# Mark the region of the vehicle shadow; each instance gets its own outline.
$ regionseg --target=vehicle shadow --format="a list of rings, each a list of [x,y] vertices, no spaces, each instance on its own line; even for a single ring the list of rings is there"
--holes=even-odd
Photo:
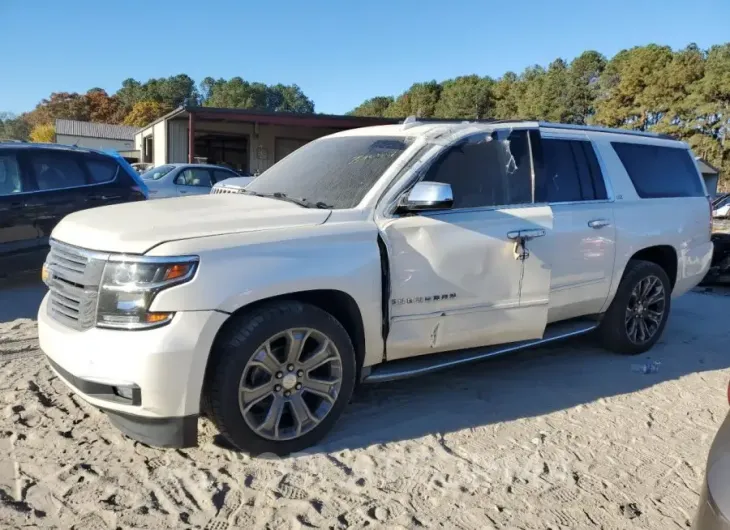
[[[345,415],[325,441],[308,452],[338,451],[450,432],[550,413],[589,403],[598,399],[633,392],[696,372],[730,368],[727,346],[730,330],[725,319],[730,305],[730,290],[720,294],[693,292],[675,300],[665,334],[655,348],[646,354],[634,357],[617,355],[598,348],[592,337],[570,340],[553,346],[516,353],[447,371],[404,381],[360,386]],[[645,374],[632,371],[632,365],[649,361],[661,361],[658,373]]]
[[[38,274],[36,273],[31,276],[23,276],[9,280],[4,280],[0,281],[0,322],[9,322],[18,319],[36,319],[40,304],[47,290],[46,286],[38,278]]]

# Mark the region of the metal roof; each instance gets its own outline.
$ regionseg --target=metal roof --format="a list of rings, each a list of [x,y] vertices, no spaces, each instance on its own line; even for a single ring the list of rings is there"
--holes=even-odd
[[[173,119],[186,118],[193,113],[197,119],[215,121],[237,121],[267,124],[298,125],[337,128],[348,128],[387,124],[397,124],[403,118],[391,118],[363,117],[347,115],[314,114],[287,112],[275,112],[241,108],[227,108],[192,106],[179,107],[144,126],[138,129],[137,133],[148,129],[160,122]]]
[[[133,141],[138,128],[131,126],[87,122],[63,119],[56,119],[55,130],[56,134],[108,139]]]

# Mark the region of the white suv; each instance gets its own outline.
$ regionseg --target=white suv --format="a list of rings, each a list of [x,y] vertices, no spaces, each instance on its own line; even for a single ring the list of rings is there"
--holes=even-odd
[[[600,344],[619,353],[636,354],[651,348],[664,331],[671,299],[694,287],[707,272],[712,256],[709,201],[694,158],[685,143],[654,134],[530,122],[490,123],[424,123],[407,120],[404,124],[359,129],[328,136],[305,145],[259,176],[240,194],[219,194],[97,208],[69,215],[56,227],[43,276],[50,289],[39,311],[40,344],[58,375],[78,394],[107,412],[113,423],[131,437],[153,445],[182,446],[196,444],[198,415],[207,414],[232,444],[251,453],[288,454],[314,444],[326,434],[343,411],[357,382],[376,382],[411,376],[593,331]]]

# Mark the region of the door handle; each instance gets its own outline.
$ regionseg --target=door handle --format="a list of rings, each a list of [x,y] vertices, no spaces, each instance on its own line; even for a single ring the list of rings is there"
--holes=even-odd
[[[181,195],[182,194],[185,194],[190,193],[186,190],[180,190]]]
[[[594,229],[598,229],[610,226],[610,222],[608,220],[604,219],[596,219],[588,222],[588,226]]]
[[[542,229],[523,229],[525,230],[520,230],[508,232],[507,237],[512,240],[519,240],[526,241],[537,238],[546,236],[546,230]]]

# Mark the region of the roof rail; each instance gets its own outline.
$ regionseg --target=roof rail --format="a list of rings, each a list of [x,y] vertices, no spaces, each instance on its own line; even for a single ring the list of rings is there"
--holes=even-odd
[[[432,123],[439,124],[455,124],[478,123],[492,123],[525,121],[523,120],[506,120],[484,119],[458,119],[436,118],[429,118],[425,119],[412,116],[408,116],[401,124],[412,126],[418,124],[428,124]]]
[[[627,129],[612,128],[599,126],[556,123],[552,122],[540,121],[525,119],[471,119],[467,120],[431,118],[423,119],[414,116],[410,116],[402,122],[404,130],[416,125],[433,123],[434,124],[455,124],[478,123],[496,124],[505,123],[535,123],[539,127],[583,131],[589,131],[618,134],[638,136],[672,140],[677,140],[672,136],[667,134]]]
[[[677,139],[667,134],[642,131],[627,129],[622,129],[588,125],[566,124],[540,121],[538,123],[540,127],[571,130],[588,131],[629,135],[675,140]]]

